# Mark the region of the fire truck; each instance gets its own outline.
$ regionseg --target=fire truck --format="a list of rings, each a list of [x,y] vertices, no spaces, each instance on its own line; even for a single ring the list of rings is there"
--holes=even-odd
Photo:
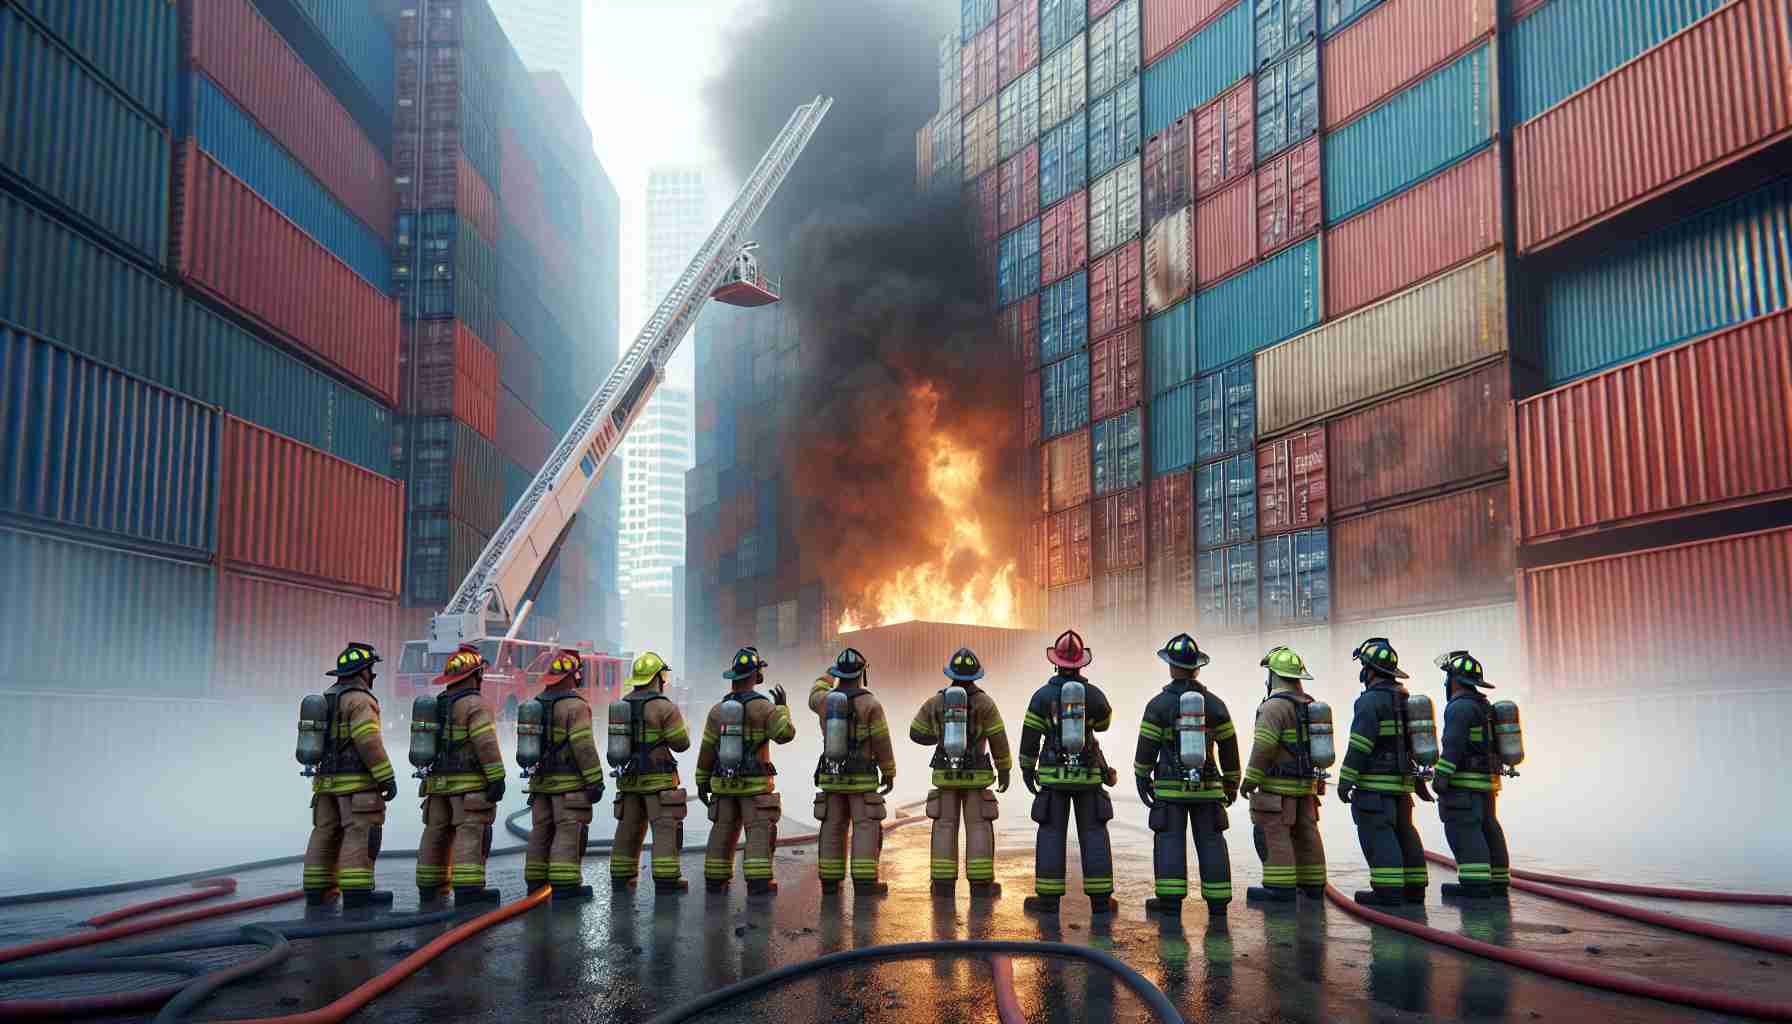
[[[551,659],[564,645],[532,640],[487,638],[478,642],[488,665],[480,690],[496,711],[499,722],[514,723],[517,704],[539,694],[544,685],[542,678]],[[388,706],[401,722],[415,697],[436,692],[431,680],[441,672],[449,653],[431,653],[425,640],[405,643],[392,687],[393,700]],[[632,659],[592,650],[589,642],[572,645],[580,651],[584,667],[584,686],[580,691],[595,707],[601,707],[623,695]]]

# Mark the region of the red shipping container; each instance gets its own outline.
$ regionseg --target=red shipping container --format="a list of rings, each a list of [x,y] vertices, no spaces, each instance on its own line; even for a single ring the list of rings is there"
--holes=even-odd
[[[1194,209],[1186,207],[1156,224],[1145,240],[1144,260],[1144,310],[1146,314],[1154,314],[1175,304],[1188,296],[1192,289],[1192,225]]]
[[[1515,515],[1521,544],[1785,497],[1792,492],[1792,311],[1782,311],[1620,366],[1517,403],[1512,438]]]
[[[1150,64],[1188,38],[1207,22],[1239,0],[1142,0],[1141,11],[1144,64]]]
[[[1099,422],[1140,404],[1143,397],[1142,329],[1135,323],[1119,332],[1097,340],[1091,347],[1091,420]]]
[[[975,39],[964,42],[960,52],[960,95],[964,110],[968,111],[984,101],[987,97],[979,95],[977,88]]]
[[[389,244],[395,225],[392,167],[320,80],[248,0],[187,0],[180,5],[184,56],[218,85],[307,168],[340,202]]]
[[[1532,253],[1698,176],[1792,136],[1792,0],[1740,0],[1706,18],[1515,130],[1513,149],[1521,252]]]
[[[1006,86],[1039,60],[1039,0],[1024,0],[1008,6],[999,16],[997,27],[997,60],[998,88]]]
[[[1025,547],[1023,554],[1023,570],[1029,579],[1043,587],[1049,577],[1048,544],[1047,539],[1050,521],[1046,519],[1037,519],[1028,524],[1026,535],[1023,540]]]
[[[1272,160],[1256,172],[1256,190],[1258,258],[1264,258],[1319,230],[1323,215],[1321,200],[1321,139],[1316,136]]]
[[[450,415],[468,425],[490,441],[496,437],[498,375],[496,355],[459,320],[428,320],[416,322],[415,372],[405,374],[406,385],[415,380],[415,392],[406,407],[413,413],[429,416]]]
[[[177,149],[177,189],[173,205],[173,263],[178,273],[192,285],[249,314],[269,328],[360,381],[390,405],[397,403],[398,306],[197,148],[191,137]]]
[[[1508,464],[1509,368],[1503,359],[1461,376],[1348,414],[1329,423],[1331,505],[1336,514],[1348,514],[1395,501],[1440,491],[1454,485],[1488,479],[1506,471]]]
[[[500,220],[496,198],[488,185],[461,153],[457,132],[433,131],[420,138],[416,132],[397,133],[392,147],[397,204],[404,209],[454,209],[469,221],[482,238],[494,245],[498,238]]]
[[[532,473],[538,471],[552,451],[558,437],[531,411],[527,408],[507,389],[501,389],[497,398],[498,420],[494,443],[504,457]],[[739,431],[736,436],[744,436],[746,431]]]
[[[510,390],[529,408],[540,408],[545,404],[547,375],[539,356],[533,348],[523,343],[505,322],[498,320],[496,330],[497,341],[495,348],[498,357],[499,379],[503,387]],[[701,407],[699,406],[697,430],[714,429],[713,404],[709,426],[703,425]]]
[[[1120,3],[1122,0],[1087,0],[1087,21],[1091,23]]]
[[[234,701],[253,696],[285,700],[316,690],[319,665],[327,665],[348,638],[373,643],[389,665],[396,665],[399,645],[411,637],[398,635],[396,599],[374,597],[268,579],[225,569],[218,576],[213,696]]]
[[[1314,427],[1259,445],[1257,453],[1258,523],[1259,533],[1266,535],[1313,528],[1326,522],[1328,516],[1327,441],[1325,427]]]
[[[219,559],[226,565],[251,566],[303,579],[327,581],[370,593],[395,596],[399,591],[403,542],[404,484],[235,417],[226,417],[222,434],[220,481]]]
[[[1148,523],[1147,574],[1154,628],[1161,633],[1167,628],[1186,629],[1186,625],[1176,626],[1192,617],[1194,604],[1195,566],[1194,512],[1192,469],[1151,478],[1148,484]]]
[[[1046,485],[1045,462],[1045,448],[1027,447],[1021,454],[1021,468],[1023,500],[1030,511],[1043,515],[1050,512],[1050,503]]]
[[[1534,693],[1557,698],[1598,695],[1634,696],[1640,692],[1685,693],[1697,684],[1715,684],[1723,689],[1784,687],[1784,674],[1771,668],[1792,659],[1792,527],[1521,571],[1518,578],[1520,629]]]
[[[1078,190],[1043,214],[1040,227],[1041,249],[1041,284],[1049,284],[1084,268],[1088,258],[1088,208],[1086,192]]]
[[[1254,80],[1248,78],[1230,91],[1215,99],[1194,113],[1190,141],[1192,148],[1191,166],[1192,186],[1196,196],[1205,196],[1249,172],[1255,164],[1255,105]]]
[[[1000,209],[999,172],[992,172],[984,175],[966,189],[967,201],[971,206],[975,228],[978,232],[977,239],[982,242],[993,245],[1000,235]]]
[[[1516,21],[1551,1],[1549,0],[1511,0],[1511,10],[1508,16],[1512,21]]]
[[[1023,72],[1040,63],[1041,55],[1041,34],[1040,30],[1041,0],[1021,0],[1021,23],[1019,31],[1019,71]]]
[[[1042,470],[1048,511],[1056,512],[1086,503],[1090,498],[1092,485],[1090,435],[1088,427],[1050,441],[1040,449]]]
[[[1000,233],[1011,232],[1039,214],[1039,157],[1038,146],[1034,142],[1002,164],[998,170],[998,219]]]
[[[1494,248],[1501,244],[1501,201],[1497,147],[1491,147],[1423,183],[1329,229],[1323,246],[1327,317],[1332,319],[1399,291]]]
[[[1407,86],[1493,33],[1496,23],[1495,0],[1462,0],[1438,6],[1434,0],[1385,0],[1347,28],[1326,40],[1321,48],[1323,127],[1330,131]]]
[[[1149,235],[1151,228],[1164,218],[1188,206],[1191,200],[1190,163],[1192,155],[1190,147],[1191,116],[1186,115],[1176,120],[1163,132],[1149,139],[1144,146],[1142,164],[1142,199],[1145,234]]]
[[[1005,308],[997,314],[998,332],[1010,351],[1024,367],[1038,366],[1039,360],[1039,296],[1035,292],[1014,305]]]
[[[1246,178],[1202,201],[1194,211],[1194,271],[1197,288],[1205,288],[1253,262],[1256,246],[1255,213],[1255,193],[1251,180]]]
[[[976,35],[968,52],[974,51],[975,65],[975,103],[979,104],[994,98],[998,90],[998,26],[992,23]]]
[[[1141,316],[1141,242],[1135,239],[1095,261],[1089,276],[1090,335],[1097,337],[1116,331],[1126,324],[1137,322]]]
[[[1041,389],[1040,375],[1036,372],[1024,374],[1022,380],[1022,399],[1025,427],[1025,444],[1035,445],[1039,442],[1042,432]]]
[[[1104,573],[1144,566],[1144,545],[1143,488],[1134,488],[1096,500],[1094,505],[1093,528],[1097,542],[1095,555]]]
[[[1052,516],[1048,529],[1048,586],[1055,587],[1088,580],[1091,574],[1091,508],[1087,504]]]
[[[1330,561],[1334,578],[1334,621],[1369,618],[1413,611],[1430,611],[1512,599],[1515,550],[1510,523],[1510,497],[1507,482],[1501,482],[1335,522],[1330,537]]]

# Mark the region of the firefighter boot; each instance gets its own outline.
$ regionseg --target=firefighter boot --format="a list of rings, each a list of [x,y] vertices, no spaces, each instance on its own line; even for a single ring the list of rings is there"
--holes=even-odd
[[[886,896],[888,892],[888,883],[872,880],[854,880],[853,887],[855,897],[861,898]]]
[[[727,891],[729,885],[730,879],[705,879],[705,888],[707,893],[722,893]]]
[[[934,898],[945,899],[956,899],[956,880],[936,879],[931,882],[931,893]]]
[[[334,905],[340,890],[332,888],[327,889],[309,889],[305,890],[306,903],[308,907],[324,907]]]
[[[825,879],[821,881],[821,889],[824,896],[831,896],[839,894],[841,887],[841,880],[837,879]]]
[[[345,909],[356,909],[377,906],[388,906],[392,903],[393,895],[390,891],[380,890],[343,890],[343,905]]]
[[[778,883],[773,879],[748,879],[748,891],[749,897],[760,896],[770,896],[775,895],[778,889]]]
[[[456,908],[465,906],[490,903],[496,903],[500,901],[500,893],[498,889],[479,886],[455,886],[454,891]]]
[[[1148,915],[1156,914],[1174,918],[1180,918],[1182,910],[1183,899],[1174,897],[1154,897],[1146,899],[1145,910]]]
[[[448,894],[448,889],[442,886],[418,887],[419,905],[433,904],[443,900]]]
[[[1440,892],[1445,901],[1453,901],[1461,899],[1472,900],[1479,900],[1492,898],[1492,887],[1485,884],[1472,884],[1450,883],[1446,882],[1440,885]]]
[[[1209,919],[1223,922],[1227,916],[1229,900],[1207,900]]]
[[[1247,888],[1246,893],[1247,902],[1281,903],[1292,903],[1296,901],[1297,893],[1296,888],[1279,886],[1267,887],[1252,886]]]
[[[972,899],[994,899],[1000,897],[1002,890],[1000,883],[989,881],[971,881],[970,886],[970,894]]]
[[[552,885],[552,903],[558,907],[574,906],[594,898],[594,890],[590,885],[561,883]]]
[[[1404,889],[1404,901],[1409,904],[1423,905],[1426,901],[1428,885],[1406,885]]]
[[[1301,886],[1299,890],[1300,894],[1305,897],[1314,901],[1323,902],[1325,895],[1325,890],[1323,886]]]
[[[1091,914],[1096,915],[1106,914],[1114,912],[1117,907],[1117,902],[1110,894],[1095,894],[1090,896]]]
[[[1057,915],[1059,911],[1059,904],[1061,897],[1053,895],[1052,896],[1034,895],[1026,897],[1023,903],[1023,909],[1028,912],[1050,915]]]
[[[656,895],[673,895],[682,894],[688,891],[688,882],[682,878],[665,879],[655,879],[655,889]]]
[[[1355,891],[1353,895],[1354,901],[1360,905],[1374,907],[1399,907],[1405,902],[1402,893],[1389,890],[1380,891],[1373,889]]]
[[[612,877],[612,888],[613,892],[626,892],[633,889],[636,881],[634,878]]]

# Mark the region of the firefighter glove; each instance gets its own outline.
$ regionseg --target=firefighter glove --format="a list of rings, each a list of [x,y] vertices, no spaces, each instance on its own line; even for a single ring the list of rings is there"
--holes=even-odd
[[[585,791],[587,798],[591,804],[596,805],[600,804],[604,798],[605,788],[604,783],[600,780],[589,787]]]
[[[1415,779],[1415,793],[1423,802],[1434,802],[1435,798],[1427,785],[1426,780],[1422,778]]]
[[[887,795],[893,790],[895,782],[895,775],[884,775],[878,791],[879,795]]]
[[[388,779],[381,783],[379,791],[381,797],[383,801],[389,802],[397,798],[398,792],[398,786],[395,779]]]
[[[1352,795],[1356,788],[1354,784],[1347,781],[1340,781],[1338,788],[1338,795],[1341,802],[1347,804],[1352,803]]]
[[[1039,789],[1037,785],[1037,774],[1035,771],[1023,768],[1022,773],[1023,784],[1028,791],[1035,796],[1039,794]]]
[[[1258,788],[1257,784],[1247,779],[1241,785],[1239,789],[1239,793],[1248,798]]]
[[[1224,785],[1225,803],[1228,807],[1235,803],[1239,794],[1239,789],[1237,785],[1228,783]]]
[[[494,805],[500,804],[505,792],[505,779],[499,778],[486,783],[485,796],[488,801]]]
[[[711,790],[709,784],[705,783],[697,786],[697,796],[699,801],[706,807],[710,805],[711,799]]]
[[[780,685],[776,685],[771,688],[771,695],[775,704],[779,706],[786,706],[787,702],[787,697],[785,689]]]
[[[1011,780],[1011,771],[1008,769],[1002,769],[998,771],[997,793],[1005,793],[1009,788]]]
[[[1146,776],[1135,775],[1135,783],[1140,800],[1148,807],[1155,807],[1155,800],[1152,779]]]

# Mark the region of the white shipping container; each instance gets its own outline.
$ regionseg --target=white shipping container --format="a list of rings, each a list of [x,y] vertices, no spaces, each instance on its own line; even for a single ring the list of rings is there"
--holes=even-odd
[[[1005,161],[1038,139],[1040,122],[1039,99],[1039,69],[1034,66],[1002,90],[999,95],[999,159]]]
[[[1087,47],[1085,34],[1078,34],[1065,46],[1043,60],[1040,67],[1039,91],[1040,95],[1040,127],[1047,130],[1085,108],[1087,100]]]
[[[1187,297],[1191,289],[1191,229],[1192,207],[1186,207],[1160,220],[1153,228],[1146,242],[1144,257],[1144,301],[1146,314],[1163,310]]]
[[[1441,689],[1442,675],[1432,664],[1439,654],[1466,649],[1486,665],[1487,678],[1497,686],[1496,698],[1524,700],[1530,693],[1522,651],[1516,603],[1502,603],[1493,605],[1345,623],[1332,625],[1329,654],[1334,668],[1355,669],[1351,654],[1361,641],[1373,637],[1386,637],[1399,653],[1401,663],[1413,677],[1408,685],[1417,692],[1434,692],[1433,685]]]
[[[1140,159],[1135,156],[1095,182],[1090,189],[1090,258],[1094,259],[1139,235],[1141,226],[1141,192]]]
[[[964,155],[965,181],[972,181],[994,168],[998,160],[998,143],[997,102],[992,100],[974,109],[964,119]]]
[[[1125,0],[1090,27],[1088,38],[1088,93],[1094,97],[1102,96],[1136,73],[1140,67],[1140,47],[1139,0]]]

